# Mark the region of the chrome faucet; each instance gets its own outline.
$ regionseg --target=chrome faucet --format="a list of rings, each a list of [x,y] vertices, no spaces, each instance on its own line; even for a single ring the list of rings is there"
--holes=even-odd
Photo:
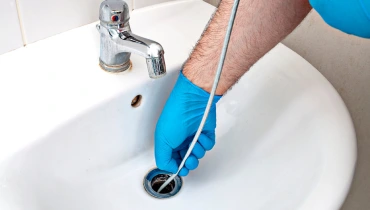
[[[130,18],[129,13],[129,8],[126,2],[122,0],[104,0],[100,6],[100,13],[99,15],[100,23],[96,26],[100,34],[100,56],[99,63],[102,69],[111,72],[121,72],[127,70],[131,67],[130,57],[132,52],[146,58],[147,67],[150,78],[160,78],[166,74],[166,67],[164,57],[164,51],[161,45],[156,42],[136,35],[131,32],[129,21]]]

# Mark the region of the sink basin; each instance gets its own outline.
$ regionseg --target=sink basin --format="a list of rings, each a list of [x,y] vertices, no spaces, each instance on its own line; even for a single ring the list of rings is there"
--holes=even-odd
[[[196,0],[165,3],[133,11],[131,21],[132,30],[137,34],[158,41],[165,48],[168,73],[163,79],[153,80],[148,77],[144,58],[132,54],[133,70],[119,74],[112,74],[102,71],[98,66],[99,48],[99,36],[94,23],[38,42],[0,57],[0,64],[4,70],[0,72],[0,94],[3,100],[0,113],[0,210],[75,210],[170,209],[239,209],[262,210],[332,210],[339,209],[346,196],[352,180],[356,158],[356,140],[353,125],[345,104],[330,83],[309,63],[281,43],[259,61],[217,105],[217,142],[215,148],[201,160],[199,168],[183,179],[183,185],[180,193],[170,199],[160,200],[149,196],[143,188],[143,177],[155,166],[153,150],[153,135],[156,122],[184,61],[201,34],[215,8],[201,1]]]

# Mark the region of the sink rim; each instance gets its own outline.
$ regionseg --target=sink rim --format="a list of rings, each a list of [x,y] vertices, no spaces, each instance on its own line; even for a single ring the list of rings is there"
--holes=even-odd
[[[145,84],[152,81],[146,79],[142,79],[147,77],[147,74],[145,64],[141,58],[137,58],[136,59],[134,55],[132,59],[137,61],[137,66],[144,66],[140,71],[136,71],[133,76],[125,77],[129,75],[119,76],[119,81],[112,75],[105,75],[97,71],[94,75],[99,82],[101,78],[109,85],[108,83],[114,83],[107,87],[114,88],[118,87],[117,91],[109,93],[109,95],[101,95],[99,101],[96,101],[90,104],[91,100],[87,102],[72,114],[68,115],[69,118],[65,118],[61,121],[59,117],[57,124],[56,123],[53,128],[58,127],[63,123],[65,123],[72,119],[75,119],[76,115],[81,113],[81,110],[85,112],[93,109],[96,105],[100,104],[104,101],[110,100],[116,96],[123,91],[126,92],[128,86],[132,86],[130,88],[131,90],[135,88],[140,85]],[[6,58],[16,55],[20,55],[24,56],[36,48],[41,47],[46,47],[45,45],[49,44],[60,39],[59,35],[46,40],[29,46],[24,49],[10,53],[5,56],[0,56],[0,64]],[[7,149],[14,150],[7,154],[13,154],[18,151],[25,146],[33,143],[37,140],[39,136],[45,135],[46,132],[34,133],[27,131],[34,135],[34,139],[18,140],[17,145],[9,146]],[[82,33],[91,33],[95,28],[95,23],[85,26],[63,34],[63,37],[68,37],[70,38],[74,36],[73,34]],[[174,62],[170,62],[172,74],[175,74],[179,66]],[[206,3],[199,3],[199,1],[189,1],[188,4],[195,4],[190,7],[192,7],[197,4],[200,5]],[[20,74],[6,73],[4,76],[18,77]],[[140,84],[134,83],[139,81],[135,79],[135,82],[131,82],[129,80],[134,78],[140,78]],[[166,5],[177,5],[185,2],[172,2]],[[150,10],[148,8],[141,10],[137,10],[137,13]],[[98,50],[95,51],[94,59],[98,58]],[[211,13],[213,9],[209,5],[207,12]],[[122,86],[120,84],[122,81],[127,82],[128,85]],[[0,163],[7,157],[4,156],[0,156]],[[354,136],[355,133],[352,122],[352,130]],[[155,8],[159,8],[164,5],[152,7]],[[21,71],[22,74],[25,73],[25,75],[31,75]],[[96,66],[91,65],[91,68],[96,68]],[[91,40],[96,35],[92,35]],[[347,108],[346,110],[347,114],[349,115]],[[133,18],[136,14],[134,11]],[[0,73],[2,77],[4,73]],[[279,44],[280,48],[283,45]],[[207,21],[201,20],[205,23]],[[78,77],[82,75],[77,74]],[[25,84],[31,84],[30,82]],[[75,76],[75,74],[70,74]],[[347,194],[349,189],[349,184]],[[89,48],[93,49],[94,47]],[[0,124],[2,123],[0,120]],[[22,117],[18,118],[21,119]]]

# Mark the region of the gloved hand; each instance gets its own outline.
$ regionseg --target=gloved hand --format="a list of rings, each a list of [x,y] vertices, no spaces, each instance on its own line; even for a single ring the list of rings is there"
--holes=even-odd
[[[310,0],[311,6],[320,14],[324,21],[333,27],[343,31],[347,33],[366,38],[370,38],[370,0]]]
[[[210,94],[202,89],[195,85],[180,72],[177,82],[169,97],[157,123],[155,134],[155,155],[156,163],[158,168],[172,173],[176,173],[181,162],[199,126],[205,110]],[[216,103],[222,96],[215,96],[206,122],[202,132],[191,154],[179,174],[181,176],[186,176],[190,170],[197,168],[200,159],[204,156],[206,152],[212,149],[215,144],[216,112]]]

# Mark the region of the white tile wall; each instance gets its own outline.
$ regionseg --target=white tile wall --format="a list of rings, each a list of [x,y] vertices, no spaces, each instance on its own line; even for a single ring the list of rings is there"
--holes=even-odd
[[[138,9],[144,7],[156,4],[165,2],[170,1],[172,0],[133,0],[134,2],[133,1],[134,5],[134,9]]]
[[[62,32],[93,22],[98,20],[99,6],[102,0],[19,0],[19,8],[24,28],[25,36],[25,40],[27,44],[37,41]],[[126,0],[132,10],[133,7],[132,0]]]
[[[10,51],[23,46],[22,38],[21,33],[16,6],[15,0],[0,0],[0,27],[1,25],[0,34],[0,54]]]
[[[18,10],[21,20],[18,20],[17,8],[16,5],[15,0],[0,0],[0,25],[4,27],[5,34],[2,30],[0,34],[0,54],[22,46],[24,44],[29,44],[43,39],[90,23],[98,20],[99,6],[103,0],[18,0]],[[128,4],[131,10],[169,1],[172,0],[125,0]],[[24,40],[22,40],[20,25],[23,27],[24,36]]]

